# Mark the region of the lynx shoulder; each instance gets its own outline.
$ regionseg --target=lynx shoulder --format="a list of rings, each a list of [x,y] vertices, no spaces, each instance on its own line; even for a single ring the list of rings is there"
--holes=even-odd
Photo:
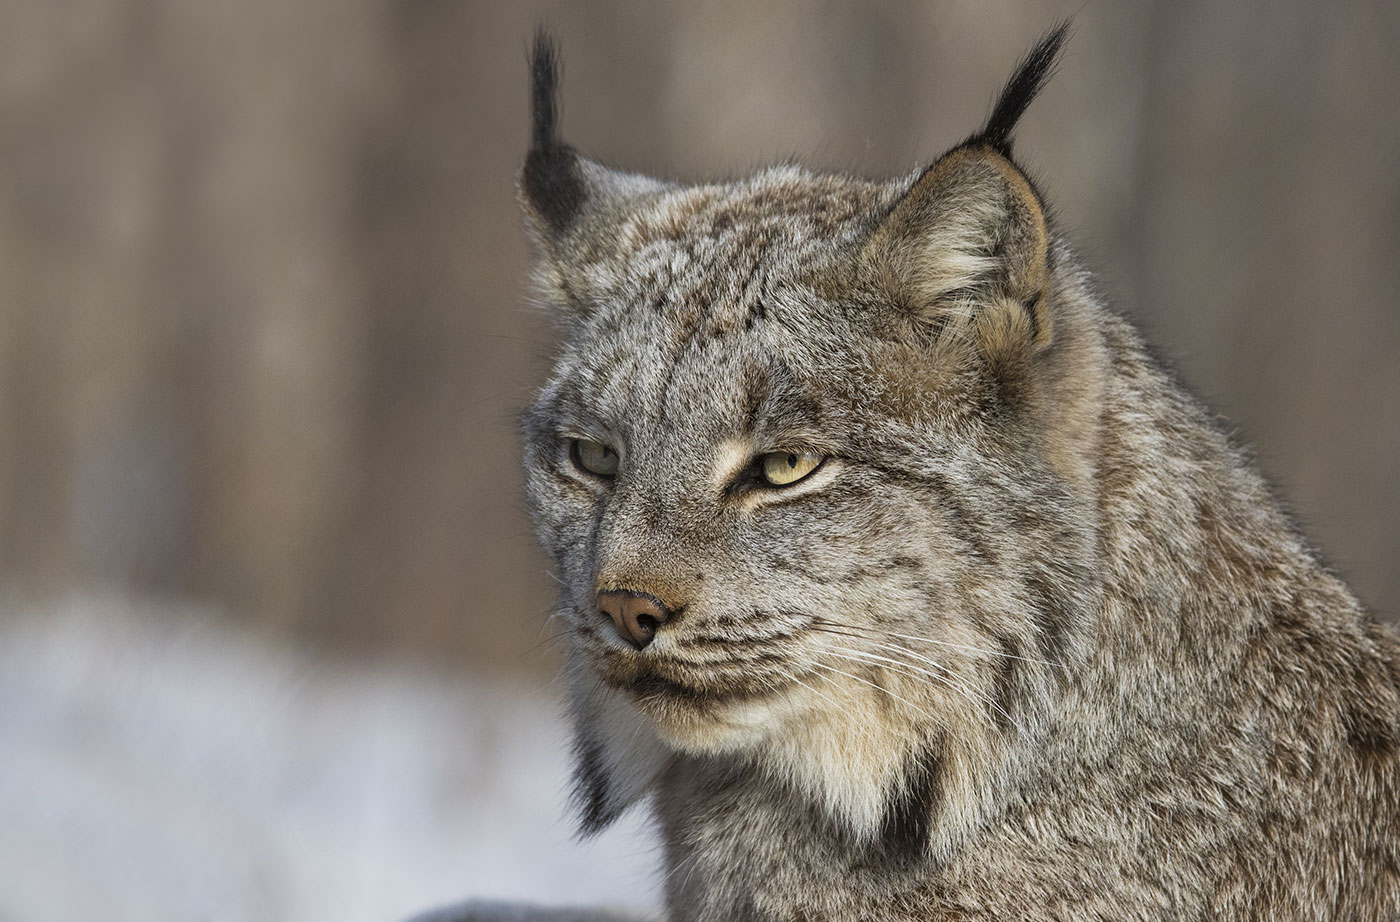
[[[689,920],[1258,919],[1400,919],[1400,645],[1319,562],[1251,467],[1202,408],[1147,353],[1137,333],[1098,299],[1013,152],[1014,126],[1052,71],[1066,30],[1058,27],[1016,69],[985,127],[928,166],[884,182],[777,167],[736,181],[686,186],[607,168],[577,153],[558,133],[556,50],[540,35],[532,57],[534,130],[519,186],[541,294],[564,328],[558,362],[524,419],[529,509],[562,584],[557,612],[567,622],[579,818],[590,833],[647,799],[662,829],[668,918]]]

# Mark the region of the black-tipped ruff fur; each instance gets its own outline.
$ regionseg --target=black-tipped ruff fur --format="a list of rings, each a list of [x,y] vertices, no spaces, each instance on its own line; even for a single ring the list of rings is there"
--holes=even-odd
[[[602,764],[602,758],[596,743],[587,741],[576,741],[572,796],[579,818],[579,835],[584,838],[594,835],[611,824],[616,817],[608,808],[607,793],[607,776]]]
[[[907,765],[890,794],[882,821],[879,840],[883,857],[904,866],[917,865],[927,856],[931,831],[941,795],[941,779],[942,758],[940,746],[929,745],[920,749],[909,757]]]

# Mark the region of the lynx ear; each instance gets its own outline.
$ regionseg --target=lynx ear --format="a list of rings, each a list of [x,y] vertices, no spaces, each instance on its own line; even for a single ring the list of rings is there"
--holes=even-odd
[[[613,170],[584,157],[560,138],[558,108],[559,60],[554,40],[542,29],[536,33],[530,57],[532,142],[519,178],[518,188],[528,232],[536,248],[536,275],[547,299],[559,305],[578,305],[587,301],[589,267],[604,263],[615,253],[617,224],[640,196],[667,188],[666,184],[645,177]]]
[[[590,836],[610,826],[630,807],[649,793],[670,758],[670,752],[656,736],[649,722],[621,695],[601,685],[581,658],[575,655],[569,664],[572,692],[571,714],[574,726],[574,749],[573,798],[580,817],[580,835]]]
[[[985,128],[940,158],[918,177],[866,242],[861,263],[881,299],[901,307],[945,333],[973,341],[986,350],[1046,345],[1053,336],[1048,309],[1050,277],[1048,228],[1041,197],[1010,156],[1013,126],[1048,78],[1067,29],[1067,22],[1048,34],[1027,56],[1003,91]]]

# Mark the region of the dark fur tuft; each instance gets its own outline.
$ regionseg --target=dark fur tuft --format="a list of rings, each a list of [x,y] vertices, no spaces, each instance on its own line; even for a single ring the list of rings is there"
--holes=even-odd
[[[596,744],[580,742],[576,743],[572,796],[579,816],[579,834],[581,838],[589,838],[610,825],[616,818],[616,812],[608,810],[607,797],[607,777],[602,765],[602,756]]]
[[[1053,74],[1059,54],[1070,28],[1070,20],[1063,20],[1039,41],[1021,62],[1003,90],[984,128],[968,142],[988,145],[1006,157],[1010,157],[1013,131],[1017,123],[1030,104],[1040,92]]]
[[[554,39],[542,27],[536,31],[529,64],[531,79],[531,145],[521,180],[527,200],[555,235],[564,232],[587,200],[587,190],[579,173],[576,152],[560,140],[558,133],[558,107],[559,59]]]
[[[887,858],[905,866],[919,864],[927,854],[934,818],[942,793],[942,756],[939,747],[929,746],[910,757],[903,777],[887,803],[880,836],[880,844]]]

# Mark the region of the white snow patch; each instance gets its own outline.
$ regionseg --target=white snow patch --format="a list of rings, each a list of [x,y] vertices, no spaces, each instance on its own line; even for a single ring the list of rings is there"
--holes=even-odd
[[[658,844],[636,815],[588,844],[575,843],[566,806],[567,738],[551,688],[417,672],[407,665],[346,666],[267,645],[204,613],[113,598],[81,597],[21,611],[0,605],[0,922],[203,920],[397,920],[434,905],[475,897],[655,909],[660,871]]]

